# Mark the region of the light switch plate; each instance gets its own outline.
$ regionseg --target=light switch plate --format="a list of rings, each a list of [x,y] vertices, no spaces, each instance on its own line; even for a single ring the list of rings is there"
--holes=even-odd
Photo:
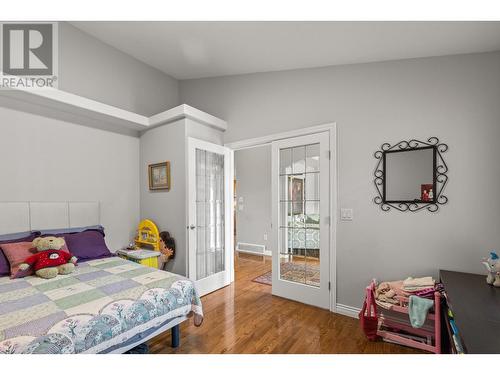
[[[344,221],[352,221],[353,219],[353,209],[349,208],[341,208],[341,220]]]

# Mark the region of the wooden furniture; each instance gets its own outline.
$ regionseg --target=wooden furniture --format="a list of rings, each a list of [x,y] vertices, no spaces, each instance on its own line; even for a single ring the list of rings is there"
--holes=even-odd
[[[143,265],[149,267],[155,268],[159,268],[158,257],[162,254],[158,251],[155,251],[142,249],[136,250],[129,250],[124,249],[116,251],[118,255],[123,258]]]
[[[500,289],[486,284],[486,276],[468,273],[440,270],[440,280],[444,284],[446,300],[448,307],[451,311],[457,328],[459,337],[465,353],[500,353]],[[450,319],[445,319],[446,326],[443,331],[448,332],[450,352],[454,353],[458,351],[451,337],[453,331],[449,325]]]
[[[409,312],[408,308],[409,298],[398,296],[394,297],[399,301],[399,305],[392,305],[389,309],[385,309],[399,314],[401,316],[395,316],[382,313],[377,313],[379,320],[379,327],[376,335],[381,337],[386,341],[396,343],[403,345],[437,354],[441,354],[441,295],[437,290],[434,294],[434,303],[433,312],[428,312],[426,322],[432,323],[429,328],[425,326],[418,328],[412,327],[408,318]],[[370,285],[366,287],[366,293],[367,305],[371,306],[371,299],[375,297],[376,283],[374,279]],[[379,304],[376,309],[384,310]]]

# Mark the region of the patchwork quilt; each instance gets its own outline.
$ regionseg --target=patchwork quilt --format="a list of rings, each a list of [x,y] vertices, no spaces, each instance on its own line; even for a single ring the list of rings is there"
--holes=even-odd
[[[135,337],[162,325],[175,318],[195,314],[195,321],[201,324],[203,313],[200,299],[192,281],[177,275],[145,266],[116,257],[112,257],[80,263],[71,275],[60,275],[53,279],[47,280],[32,276],[21,279],[0,278],[0,353],[94,353],[105,352],[111,348],[125,344]]]

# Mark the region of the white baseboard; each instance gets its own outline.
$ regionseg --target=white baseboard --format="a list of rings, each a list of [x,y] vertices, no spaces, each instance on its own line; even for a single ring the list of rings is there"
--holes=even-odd
[[[336,304],[336,313],[354,318],[358,319],[358,315],[361,310],[362,309],[358,308],[341,304]]]
[[[264,252],[262,253],[249,251],[241,250],[235,250],[239,253],[248,254],[259,256],[266,256],[270,257],[272,256],[272,252],[268,250],[264,250]]]
[[[267,248],[263,245],[250,243],[237,242],[235,251],[236,250],[238,252],[251,254],[258,255],[272,256],[272,252],[271,251],[266,249]],[[261,250],[256,250],[259,249]]]

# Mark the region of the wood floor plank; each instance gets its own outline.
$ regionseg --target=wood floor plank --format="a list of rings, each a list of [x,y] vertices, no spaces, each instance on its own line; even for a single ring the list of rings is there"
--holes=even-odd
[[[201,327],[195,327],[191,319],[181,324],[181,345],[177,348],[170,348],[170,330],[149,341],[150,353],[243,353],[247,354],[284,353],[309,354],[336,353],[384,353],[399,354],[422,353],[421,351],[380,341],[371,343],[366,339],[360,329],[358,320],[272,295],[271,286],[254,282],[252,279],[271,270],[271,260],[267,258],[240,255],[235,261],[235,283],[201,298],[205,317]]]

